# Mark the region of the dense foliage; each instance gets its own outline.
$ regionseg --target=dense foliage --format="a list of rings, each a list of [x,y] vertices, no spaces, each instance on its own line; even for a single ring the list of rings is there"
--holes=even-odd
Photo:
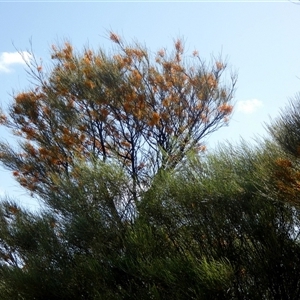
[[[228,87],[221,85],[220,78],[225,65],[217,61],[209,70],[194,53],[200,64],[191,69],[183,63],[181,41],[176,41],[174,53],[168,59],[164,51],[159,51],[154,68],[146,50],[139,46],[126,47],[117,36],[112,33],[111,38],[120,47],[121,53],[110,57],[102,52],[96,54],[86,50],[83,55],[75,55],[70,45],[54,50],[55,67],[46,79],[39,65],[36,77],[40,85],[34,90],[16,95],[8,116],[2,115],[2,123],[20,136],[20,149],[14,150],[9,144],[1,143],[1,162],[14,172],[20,183],[43,201],[45,208],[34,214],[10,200],[2,201],[0,208],[0,299],[267,299],[300,299],[299,188],[299,163],[297,131],[299,126],[298,98],[269,128],[272,137],[251,147],[244,142],[237,146],[224,145],[213,153],[203,153],[203,137],[223,124],[231,111],[230,98],[235,81]]]
[[[138,44],[128,45],[112,32],[110,38],[118,47],[113,53],[107,54],[101,49],[97,52],[87,49],[82,53],[77,54],[69,43],[59,47],[53,46],[52,57],[54,64],[49,74],[44,73],[42,66],[35,62],[28,66],[36,83],[31,90],[16,95],[7,115],[3,113],[1,119],[3,124],[21,138],[21,151],[16,152],[11,146],[4,143],[0,144],[1,160],[14,174],[21,185],[40,195],[46,193],[53,184],[50,173],[68,174],[72,171],[74,158],[88,161],[95,157],[103,161],[118,163],[133,180],[133,192],[135,193],[142,187],[149,185],[151,179],[159,170],[174,169],[186,156],[189,152],[200,152],[204,150],[204,137],[227,123],[233,107],[231,103],[236,80],[235,76],[225,77],[226,64],[220,60],[213,60],[211,64],[205,64],[200,58],[196,50],[191,56],[186,54],[181,40],[174,41],[174,49],[169,55],[166,50],[160,50],[153,58],[150,51]]]

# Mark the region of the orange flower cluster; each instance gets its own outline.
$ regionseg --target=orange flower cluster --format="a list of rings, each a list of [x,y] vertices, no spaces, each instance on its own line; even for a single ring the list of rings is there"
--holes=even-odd
[[[152,117],[149,122],[150,127],[151,126],[154,126],[158,124],[160,119],[160,115],[156,112],[155,111],[152,115]]]
[[[223,113],[223,114],[227,115],[231,114],[233,110],[233,106],[228,104],[229,103],[225,103],[223,104],[218,107],[219,112]]]
[[[284,197],[285,201],[289,198],[289,201],[298,201],[300,189],[300,172],[295,169],[292,163],[289,159],[280,158],[275,161],[276,168],[274,172],[273,178],[275,179],[275,184],[279,191],[281,197]]]
[[[198,51],[194,51],[192,60],[197,62],[190,68],[184,55],[184,45],[180,39],[174,41],[174,50],[169,54],[165,49],[159,50],[153,59],[148,51],[139,45],[125,46],[118,35],[111,31],[110,40],[118,45],[120,51],[109,56],[102,52],[96,53],[89,49],[85,49],[82,55],[75,55],[71,43],[65,43],[61,48],[53,46],[52,58],[57,63],[46,81],[43,76],[43,69],[38,67],[37,76],[40,80],[40,87],[36,90],[21,93],[16,96],[12,111],[13,119],[0,114],[0,123],[11,127],[15,133],[31,143],[25,144],[24,152],[20,154],[24,162],[20,170],[14,170],[14,175],[22,185],[33,191],[46,176],[47,172],[62,172],[72,167],[73,157],[87,159],[94,155],[104,159],[120,159],[130,174],[137,172],[145,172],[142,144],[148,149],[153,148],[168,150],[169,159],[174,166],[190,148],[189,138],[195,141],[193,150],[204,152],[205,148],[200,142],[203,132],[216,129],[220,114],[224,117],[221,122],[226,122],[225,117],[231,114],[233,108],[228,97],[231,93],[220,84],[220,76],[226,66],[220,61],[214,62],[210,68],[206,68],[199,59]],[[40,176],[32,171],[40,166],[44,173]],[[168,149],[173,143],[177,149]],[[134,164],[136,169],[131,169]]]
[[[121,42],[121,41],[120,37],[116,34],[112,32],[110,32],[110,39],[114,42],[118,44],[122,43]]]

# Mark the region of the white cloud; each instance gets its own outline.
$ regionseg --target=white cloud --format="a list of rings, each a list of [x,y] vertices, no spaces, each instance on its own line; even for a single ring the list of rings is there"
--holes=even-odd
[[[251,99],[249,100],[242,100],[237,102],[236,108],[238,112],[241,112],[246,114],[250,114],[257,110],[259,108],[263,106],[263,102],[257,99]]]
[[[10,67],[14,64],[23,64],[23,65],[27,62],[32,58],[32,56],[29,52],[25,51],[21,51],[23,52],[4,52],[0,53],[0,72],[8,72],[12,71]]]

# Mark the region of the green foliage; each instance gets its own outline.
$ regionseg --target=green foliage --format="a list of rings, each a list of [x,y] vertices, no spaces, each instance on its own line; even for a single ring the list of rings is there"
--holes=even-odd
[[[36,92],[22,93],[15,98],[9,122],[3,115],[0,120],[8,127],[17,129],[27,142],[21,143],[22,154],[2,142],[0,160],[13,171],[22,185],[38,195],[45,205],[43,210],[33,213],[24,209],[11,200],[3,200],[0,205],[0,299],[117,299],[231,299],[300,299],[300,254],[299,231],[300,225],[298,139],[299,106],[296,102],[289,111],[269,127],[274,141],[266,140],[250,147],[245,141],[238,146],[222,145],[214,153],[204,154],[197,143],[209,132],[217,128],[221,118],[230,113],[229,100],[211,72],[201,73],[205,68],[202,64],[198,74],[191,72],[189,79],[184,77],[180,58],[183,50],[179,41],[175,43],[173,60],[160,51],[157,58],[158,68],[152,69],[146,52],[140,47],[126,48],[117,36],[112,33],[111,38],[120,47],[122,55],[109,58],[103,53],[95,54],[86,50],[83,56],[75,55],[69,43],[62,49],[53,49],[57,65],[47,82]],[[215,119],[209,126],[205,117],[200,123],[201,130],[192,122],[192,130],[178,126],[192,120],[179,109],[188,96],[191,106],[200,94],[211,104],[216,104]],[[142,115],[136,107],[127,108],[142,95],[146,96],[140,104],[146,105]],[[144,87],[140,78],[142,70],[153,77]],[[218,62],[214,67],[219,77],[224,66]],[[182,78],[188,94],[181,96]],[[170,111],[171,124],[161,113]],[[169,96],[178,102],[175,106],[167,101]],[[153,97],[148,93],[150,88],[156,87]],[[38,80],[43,75],[38,68]],[[173,121],[176,125],[168,134]],[[197,107],[203,114],[201,103]],[[42,110],[46,124],[41,118]]]
[[[299,158],[300,150],[299,146],[300,144],[300,94],[297,94],[294,98],[290,100],[289,104],[286,108],[282,110],[280,116],[274,120],[273,120],[271,124],[266,126],[274,139],[284,150],[286,152],[298,158]]]
[[[1,239],[1,266],[0,273],[2,285],[0,291],[1,299],[121,299],[239,299],[243,297],[251,299],[297,299],[299,292],[297,275],[300,270],[300,252],[297,228],[299,227],[299,209],[276,199],[276,191],[270,194],[272,182],[266,175],[272,173],[272,161],[282,152],[270,145],[261,145],[255,149],[244,146],[224,148],[215,154],[204,157],[199,161],[192,159],[178,172],[161,171],[154,179],[150,189],[140,195],[140,199],[131,211],[135,211],[135,216],[125,214],[127,201],[122,201],[130,192],[131,181],[119,167],[98,161],[88,165],[81,161],[73,168],[81,177],[54,178],[57,187],[47,197],[48,209],[44,212],[34,214],[23,210],[12,202],[2,202],[0,235]]]

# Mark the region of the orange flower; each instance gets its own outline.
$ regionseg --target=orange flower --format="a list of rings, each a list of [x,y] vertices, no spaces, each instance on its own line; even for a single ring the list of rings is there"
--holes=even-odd
[[[28,93],[22,93],[18,94],[15,98],[15,99],[17,103],[20,103],[28,99],[29,96]]]
[[[37,154],[36,149],[30,144],[25,145],[28,146],[26,148],[28,149],[26,149],[30,155],[35,156]]]
[[[129,102],[125,102],[124,105],[124,109],[126,113],[130,111],[131,109],[131,104]]]
[[[39,153],[43,156],[50,154],[49,153],[49,151],[45,148],[39,148]]]
[[[170,98],[167,98],[163,100],[162,103],[162,104],[164,107],[168,107],[170,104]]]
[[[215,75],[209,74],[208,75],[204,75],[201,81],[202,81],[202,84],[206,84],[213,88],[217,87],[217,82],[214,76]]]
[[[76,69],[76,65],[72,62],[66,62],[64,65],[64,67],[68,70],[75,70]]]
[[[80,142],[81,141],[84,141],[86,137],[82,132],[79,137]]]
[[[66,44],[65,42],[65,48],[63,50],[65,59],[71,59],[72,55],[73,48],[72,48],[71,44],[67,42]]]
[[[233,109],[233,106],[230,105],[226,103],[223,104],[218,107],[219,112],[223,113],[227,115],[231,113]]]
[[[166,50],[162,49],[158,51],[157,54],[158,56],[163,57],[165,56],[165,51]]]
[[[209,121],[209,119],[207,115],[203,114],[201,114],[201,118],[203,122],[204,123],[208,123]]]
[[[85,58],[89,61],[92,61],[93,57],[93,52],[89,49],[90,50],[86,50],[84,54]]]
[[[128,142],[126,141],[121,141],[121,143],[120,144],[126,148],[128,148],[132,145]]]
[[[281,167],[290,168],[292,167],[292,165],[291,161],[287,159],[280,158],[276,160],[276,164]]]
[[[17,177],[18,175],[19,177],[19,172],[18,171],[14,171],[13,174],[13,176]]]
[[[224,68],[224,66],[222,62],[216,62],[216,66],[217,70],[220,70]]]
[[[113,57],[114,61],[115,59],[117,63],[119,68],[123,68],[125,66],[125,62],[123,57],[122,56],[118,54],[119,55],[114,55]],[[100,63],[100,59],[99,58],[99,63],[95,62],[97,63],[97,65],[101,66],[102,63]]]
[[[199,145],[198,144],[197,149],[199,152],[203,152],[206,151],[206,146],[204,145]]]
[[[29,127],[22,127],[22,130],[25,134],[26,132],[26,138],[29,139],[33,138],[35,136],[36,132],[33,128]]]
[[[12,214],[16,214],[19,210],[16,206],[11,206],[8,208],[9,210]]]
[[[86,86],[91,89],[94,89],[96,85],[95,86],[95,82],[94,84],[91,80],[87,80],[85,83]]]
[[[155,111],[152,115],[152,118],[149,123],[150,126],[153,126],[158,124],[160,120],[160,115],[156,112]]]
[[[132,76],[133,80],[135,83],[141,81],[142,77],[139,71],[137,70],[133,70],[132,72]]]
[[[112,32],[110,32],[110,39],[114,42],[118,44],[120,44],[121,41],[119,36],[116,34]]]
[[[95,59],[95,63],[98,67],[102,66],[102,60],[98,55]]]
[[[144,55],[145,57],[145,53],[141,50],[137,49],[133,49],[133,53],[139,61],[143,58]]]
[[[26,178],[23,177],[18,180],[21,186],[22,186],[26,187],[28,184],[28,182]]]
[[[109,112],[106,108],[102,108],[100,111],[103,116],[106,117],[108,117],[106,116],[110,113]]]
[[[175,43],[175,48],[177,52],[182,53],[183,53],[183,46],[181,40],[178,39]]]
[[[5,124],[7,122],[7,118],[4,114],[0,114],[0,124]]]

